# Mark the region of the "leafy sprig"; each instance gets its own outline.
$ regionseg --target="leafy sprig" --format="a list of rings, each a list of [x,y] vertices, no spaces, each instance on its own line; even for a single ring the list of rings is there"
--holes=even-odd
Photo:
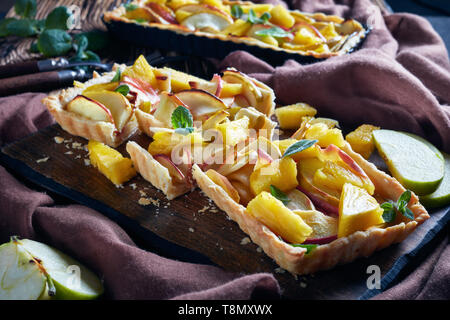
[[[382,203],[380,206],[383,210],[383,214],[382,217],[385,222],[390,222],[394,221],[398,212],[402,214],[407,218],[413,220],[414,218],[414,214],[407,206],[411,198],[411,190],[407,190],[401,194],[396,202],[390,201]]]
[[[317,140],[313,140],[303,139],[294,143],[287,148],[284,153],[282,157],[282,158],[295,154],[304,150],[307,149],[312,146],[319,141]]]
[[[193,117],[189,110],[185,107],[181,106],[179,106],[172,112],[171,119],[172,125],[175,130],[175,132],[181,134],[186,135],[193,132],[194,131],[193,122]]]
[[[275,27],[277,26],[269,28],[257,30],[255,33],[256,35],[263,36],[271,36],[277,38],[293,38],[293,35],[289,32],[286,31],[279,27]]]
[[[125,84],[118,86],[115,90],[115,91],[120,93],[125,96],[127,96],[130,90],[129,86]]]
[[[272,196],[281,201],[285,205],[286,205],[291,201],[287,195],[282,191],[280,189],[273,185],[270,185],[270,189]]]
[[[16,0],[14,9],[19,18],[6,18],[0,21],[0,37],[11,36],[28,37],[37,36],[37,41],[33,42],[30,47],[30,51],[34,53],[40,53],[46,57],[64,56],[72,50],[76,53],[69,60],[74,62],[87,61],[100,61],[99,56],[91,50],[99,50],[106,46],[108,39],[103,32],[95,31],[80,33],[73,38],[67,31],[72,28],[75,18],[72,12],[67,7],[63,6],[56,7],[49,13],[45,19],[35,19],[37,8],[36,0]]]
[[[243,16],[244,13],[242,7],[239,5],[232,5],[231,10],[231,14],[234,18],[239,19]]]
[[[291,246],[296,247],[301,247],[307,249],[306,254],[307,254],[311,253],[314,249],[318,247],[318,244],[291,244]]]

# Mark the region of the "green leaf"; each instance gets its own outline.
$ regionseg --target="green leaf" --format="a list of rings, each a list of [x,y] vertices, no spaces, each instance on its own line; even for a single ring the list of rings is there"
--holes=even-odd
[[[135,18],[137,19],[132,19],[135,21],[139,23],[143,23],[148,22],[148,20],[141,18]]]
[[[411,191],[409,190],[404,191],[397,201],[397,209],[401,212],[403,213],[404,210],[408,204],[411,198]]]
[[[396,214],[395,208],[391,207],[393,208],[387,209],[383,209],[384,211],[382,215],[383,220],[386,222],[393,222],[395,220]]]
[[[94,52],[89,50],[86,50],[85,53],[85,57],[84,61],[96,62],[100,62],[101,60],[99,56]]]
[[[83,60],[84,54],[85,51],[88,46],[88,40],[86,36],[81,36],[77,38],[76,38],[73,43],[74,50],[76,51],[76,57],[80,59],[81,60]]]
[[[255,34],[261,36],[270,36],[278,38],[292,38],[293,36],[291,33],[286,31],[281,28],[277,27],[271,27],[273,28],[261,29],[256,31]]]
[[[307,249],[306,254],[307,254],[311,253],[314,249],[318,247],[318,244],[290,244],[294,247],[301,247]]]
[[[116,82],[120,81],[121,77],[121,72],[119,68],[118,70],[117,68],[116,73],[112,79],[111,82]]]
[[[8,31],[7,27],[10,22],[18,20],[15,18],[5,18],[0,21],[0,37],[4,37],[9,35],[9,31]]]
[[[47,57],[52,57],[64,55],[72,49],[72,39],[70,35],[66,32],[62,30],[56,29],[45,29],[40,35],[38,39],[37,45],[40,51]]]
[[[194,128],[192,127],[188,127],[184,128],[176,128],[174,131],[175,133],[183,135],[187,135],[193,132],[194,132]]]
[[[45,21],[45,27],[48,29],[54,29],[69,30],[74,19],[72,13],[68,8],[64,6],[59,6],[61,7],[57,7],[50,12]]]
[[[250,9],[248,15],[248,22],[249,22],[253,24],[263,24],[267,22],[271,17],[270,13],[266,12],[261,15],[262,16],[258,18],[256,14],[253,9]]]
[[[243,10],[241,6],[239,5],[232,5],[231,10],[231,14],[234,18],[238,19],[242,17],[243,13]]]
[[[193,128],[193,119],[192,115],[188,109],[182,106],[178,106],[173,112],[171,116],[171,119],[172,125],[174,129],[181,128]]]
[[[405,207],[403,212],[402,213],[405,217],[409,219],[414,220],[414,215],[413,213],[409,208]]]
[[[91,31],[80,33],[74,36],[75,42],[79,38],[85,36],[88,40],[88,45],[87,50],[90,50],[96,52],[101,50],[105,48],[108,44],[110,40],[109,35],[107,32],[100,31],[96,30],[92,30],[94,31]]]
[[[272,196],[283,202],[284,205],[286,205],[291,201],[287,195],[282,191],[275,186],[274,185],[270,185],[270,189]]]
[[[38,50],[37,42],[33,42],[30,46],[30,52],[35,53],[40,53],[39,48]]]
[[[121,85],[115,89],[115,91],[120,93],[125,96],[129,93],[130,89],[128,85],[124,84],[125,85]]]
[[[9,35],[13,35],[21,37],[27,37],[32,36],[37,34],[37,25],[35,20],[23,19],[19,20],[10,21],[7,25],[6,28]]]
[[[37,7],[36,2],[36,0],[16,0],[14,6],[15,11],[17,15],[18,15],[25,18],[31,18],[35,16],[36,14]]]
[[[128,3],[126,4],[124,4],[124,8],[125,6],[126,11],[132,11],[137,9],[138,7],[137,5]]]
[[[295,154],[304,150],[307,149],[312,146],[319,141],[317,140],[312,140],[304,139],[296,142],[289,146],[285,151],[282,157],[282,158]]]

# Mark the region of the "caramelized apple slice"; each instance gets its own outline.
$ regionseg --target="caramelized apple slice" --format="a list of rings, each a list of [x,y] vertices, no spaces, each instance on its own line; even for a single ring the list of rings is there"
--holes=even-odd
[[[153,13],[165,21],[165,24],[169,23],[170,24],[178,24],[177,20],[176,20],[174,12],[169,8],[158,3],[154,2],[147,2],[145,5],[152,10]]]
[[[118,131],[121,131],[122,129],[131,117],[133,113],[133,110],[128,100],[121,93],[109,91],[90,91],[85,93],[87,97],[94,100],[99,102],[105,106],[109,109],[114,120],[114,123]]]
[[[301,217],[305,223],[313,229],[313,231],[305,242],[312,243],[324,242],[333,239],[333,240],[337,238],[338,226],[338,218],[326,215],[319,211],[315,210],[293,210],[293,212]]]
[[[242,106],[246,107],[251,106],[256,107],[259,101],[263,100],[263,96],[260,89],[256,86],[254,82],[242,73],[234,69],[228,69],[224,71],[222,79],[229,83],[238,83],[242,84],[243,88],[243,95],[247,101]],[[238,103],[238,101],[235,102]]]
[[[106,106],[99,102],[91,99],[82,95],[78,95],[72,100],[68,103],[66,107],[67,111],[72,112],[81,116],[88,119],[98,121],[102,121],[114,123],[113,117],[110,111]]]
[[[186,180],[185,176],[181,171],[171,160],[167,155],[163,154],[157,154],[153,156],[155,160],[156,160],[162,165],[168,169],[170,175],[174,180],[175,182],[182,183]]]
[[[193,31],[196,30],[206,30],[214,32],[218,32],[224,29],[234,22],[229,14],[216,7],[208,5],[202,4],[190,4],[181,7],[180,9],[186,12],[192,12],[193,14],[184,19],[181,24],[186,27]]]
[[[227,178],[216,171],[212,169],[209,169],[206,173],[206,174],[213,182],[221,187],[232,199],[238,203],[239,203],[240,199],[239,194]]]
[[[288,208],[292,210],[299,210],[304,211],[311,210],[315,210],[315,207],[313,203],[304,193],[297,189],[292,189],[294,190],[290,191],[287,195],[290,201],[287,205]]]
[[[383,211],[375,198],[368,194],[366,190],[355,186],[349,183],[346,183],[343,188],[339,208],[339,214],[338,237],[345,237],[357,231],[363,231],[368,229],[368,228],[384,222],[382,217]]]
[[[163,92],[159,95],[160,99],[160,100],[158,105],[153,115],[158,120],[162,122],[166,127],[171,128],[172,128],[171,117],[171,116],[173,112],[179,105],[173,97],[173,94],[167,92]]]
[[[136,79],[126,76],[125,75],[119,85],[124,85],[124,84],[128,86],[131,94],[135,95],[135,100],[134,102],[135,106],[139,106],[143,102],[149,101],[152,105],[156,105],[160,100],[159,96],[153,88],[147,83],[141,80]]]
[[[174,95],[187,106],[190,110],[193,116],[194,120],[204,121],[210,116],[221,110],[227,109],[227,107],[221,99],[213,95],[206,91],[199,89],[193,89],[189,90],[180,91]]]

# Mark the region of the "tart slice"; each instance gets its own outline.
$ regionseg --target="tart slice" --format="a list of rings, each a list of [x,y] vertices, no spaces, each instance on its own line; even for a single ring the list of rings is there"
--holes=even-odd
[[[306,274],[331,268],[338,264],[347,263],[361,256],[367,256],[377,250],[404,239],[420,224],[430,217],[416,195],[407,190],[395,179],[379,170],[360,155],[353,151],[349,143],[342,138],[342,133],[329,121],[321,122],[309,117],[291,138],[271,142],[271,147],[280,150],[278,154],[251,144],[256,150],[256,160],[251,156],[252,152],[244,148],[249,160],[243,162],[239,156],[231,158],[232,163],[224,164],[217,169],[220,176],[196,164],[193,165],[193,176],[201,190],[235,221],[246,234],[283,268],[295,274]],[[411,215],[398,213],[395,219],[385,220],[383,214],[386,204],[397,202],[409,195],[403,205]]]

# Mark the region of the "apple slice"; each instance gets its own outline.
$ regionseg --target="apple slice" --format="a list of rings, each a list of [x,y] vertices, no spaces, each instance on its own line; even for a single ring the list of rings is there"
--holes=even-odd
[[[63,253],[53,248],[42,243],[26,239],[18,240],[18,245],[31,254],[41,265],[46,274],[51,278],[56,290],[55,299],[81,300],[90,299],[95,299],[103,293],[103,286],[99,278],[82,264]]]
[[[176,20],[174,12],[169,8],[165,6],[160,5],[159,3],[153,2],[147,2],[145,5],[152,10],[154,14],[158,15],[158,16],[169,24],[178,24],[177,20]]]
[[[181,171],[172,161],[167,155],[162,154],[158,154],[153,156],[155,160],[156,160],[162,165],[168,169],[170,175],[176,182],[181,183],[185,182],[186,178],[184,174]]]
[[[234,22],[232,17],[226,12],[214,6],[206,4],[187,4],[177,9],[180,9],[186,12],[190,12],[194,14],[206,13],[219,16],[226,21],[227,21],[228,24],[232,24]]]
[[[212,181],[223,189],[235,202],[239,203],[240,199],[238,191],[236,190],[227,178],[216,171],[212,169],[209,169],[206,173],[206,174]]]
[[[114,120],[114,123],[118,131],[120,132],[133,114],[133,110],[129,102],[125,96],[120,93],[116,92],[108,91],[91,91],[85,93],[87,97],[94,100],[99,102],[105,106],[109,109]]]
[[[150,84],[144,82],[144,81],[126,76],[125,75],[119,85],[125,84],[129,86],[130,92],[134,92],[136,94],[136,98],[135,105],[138,106],[143,102],[149,101],[152,105],[156,105],[160,100],[160,99],[156,91],[152,88]]]
[[[159,95],[160,99],[160,100],[158,105],[154,113],[154,117],[158,120],[160,121],[169,128],[173,127],[172,126],[171,120],[171,116],[173,112],[180,104],[176,103],[176,100],[173,99],[173,94],[167,92],[163,92]]]
[[[229,20],[225,18],[221,15],[213,12],[209,13],[204,12],[202,13],[194,14],[188,17],[180,23],[187,28],[192,31],[198,30],[208,32],[219,32],[227,27],[231,24]]]
[[[0,300],[36,300],[43,294],[46,287],[47,279],[46,275],[40,267],[38,262],[34,259],[32,255],[28,252],[14,240],[11,241],[0,246]]]
[[[310,243],[315,242],[319,242],[326,241],[327,238],[332,238],[336,239],[338,231],[338,218],[329,216],[319,211],[315,210],[298,210],[292,210],[295,214],[299,215],[313,230],[312,234],[305,240],[309,240]]]
[[[294,190],[290,191],[287,195],[290,200],[288,204],[287,205],[288,208],[292,210],[300,210],[304,211],[309,210],[315,210],[315,207],[312,201],[304,193],[297,189],[292,189]]]
[[[191,89],[187,90],[181,91],[175,94],[176,97],[188,106],[193,116],[194,120],[199,120],[203,122],[210,116],[221,110],[227,109],[227,107],[223,101],[219,98],[208,92],[200,89]]]
[[[224,71],[222,78],[223,81],[230,83],[240,83],[243,87],[243,91],[242,95],[245,97],[246,101],[244,99],[243,103],[248,105],[238,105],[243,107],[251,106],[256,107],[257,105],[263,98],[261,91],[249,77],[233,68],[229,68]],[[239,95],[235,98],[238,99]],[[237,104],[239,101],[236,101]]]
[[[311,184],[305,184],[305,179],[301,178],[299,179],[300,185],[296,188],[302,192],[312,201],[316,208],[327,215],[338,216],[339,212],[338,206],[334,205],[339,203],[339,199],[336,198],[316,188]],[[304,187],[307,186],[308,190]]]
[[[311,238],[307,239],[302,243],[305,244],[316,244],[320,245],[327,244],[337,239],[337,235],[333,235],[331,236],[319,238]]]
[[[78,95],[72,100],[68,103],[66,107],[67,111],[72,112],[81,116],[88,119],[96,121],[102,121],[114,123],[114,119],[110,111],[106,106],[99,102],[82,95]]]

